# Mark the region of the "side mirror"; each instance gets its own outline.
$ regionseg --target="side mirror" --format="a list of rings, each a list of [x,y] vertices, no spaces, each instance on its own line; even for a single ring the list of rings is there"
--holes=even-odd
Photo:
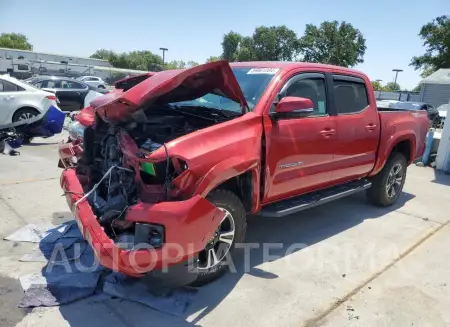
[[[277,105],[275,111],[277,113],[285,113],[283,114],[291,113],[295,113],[301,115],[306,115],[314,112],[314,106],[311,100],[306,98],[298,97],[287,96],[282,98]]]

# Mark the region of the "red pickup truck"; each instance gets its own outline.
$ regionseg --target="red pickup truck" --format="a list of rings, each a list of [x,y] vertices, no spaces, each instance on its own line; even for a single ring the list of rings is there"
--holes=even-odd
[[[230,64],[226,61],[218,61],[183,70],[170,70],[157,73],[123,92],[113,92],[91,101],[90,115],[95,115],[95,123],[84,129],[83,148],[74,149],[77,145],[70,142],[60,147],[60,164],[65,167],[60,180],[69,205],[85,237],[94,249],[102,265],[132,276],[153,276],[179,280],[189,275],[185,282],[206,283],[216,278],[227,270],[227,255],[235,253],[235,244],[244,241],[247,214],[278,218],[361,191],[366,191],[369,201],[378,206],[389,206],[397,200],[403,188],[407,166],[423,153],[429,123],[426,112],[377,110],[373,89],[367,76],[355,70],[327,65],[293,62],[246,62]]]

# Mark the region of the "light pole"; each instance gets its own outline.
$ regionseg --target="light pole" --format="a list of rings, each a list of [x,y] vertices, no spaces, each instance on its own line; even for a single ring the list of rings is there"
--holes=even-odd
[[[401,69],[392,69],[394,70],[391,70],[395,72],[394,83],[393,87],[395,87],[397,83],[397,79],[398,75],[399,72],[403,72],[403,70]]]
[[[168,48],[164,48],[162,47],[160,48],[159,48],[162,52],[163,68],[165,65],[165,52],[168,51]]]

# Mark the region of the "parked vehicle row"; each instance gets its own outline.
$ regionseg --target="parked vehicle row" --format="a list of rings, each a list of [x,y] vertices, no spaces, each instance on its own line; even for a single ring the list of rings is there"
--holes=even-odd
[[[88,106],[91,100],[109,92],[109,91],[103,88],[98,88],[80,81],[69,78],[48,76],[38,76],[25,80],[27,83],[43,90],[49,91],[55,94],[58,99],[61,110],[66,111],[78,111]]]
[[[107,84],[102,78],[95,76],[83,76],[76,79],[84,83],[92,86],[98,88],[105,89]]]
[[[11,124],[23,120],[29,119],[36,116],[40,116],[44,115],[51,105],[57,106],[57,98],[54,93],[46,91],[24,82],[16,79],[7,75],[0,75],[0,125]]]
[[[49,137],[61,132],[63,125],[65,116],[58,107],[58,101],[56,95],[53,93],[45,91],[6,75],[0,76],[0,131],[5,135],[15,135],[15,138],[27,143],[34,137]]]
[[[63,144],[60,149],[60,165],[65,167],[60,180],[68,203],[85,237],[94,248],[101,263],[131,276],[162,277],[187,283],[204,284],[218,277],[227,270],[226,255],[235,253],[235,244],[243,241],[246,229],[246,214],[278,218],[361,191],[366,191],[370,202],[380,206],[389,206],[397,201],[404,185],[407,166],[423,153],[429,122],[425,111],[378,109],[370,81],[363,73],[347,68],[316,64],[273,62],[249,62],[229,64],[225,61],[217,61],[183,70],[163,71],[145,79],[128,90],[112,92],[91,101],[89,111],[95,114],[95,124],[90,124],[83,132],[83,148],[78,142]],[[173,253],[164,249],[175,242],[182,251]],[[161,274],[161,267],[167,267],[169,271]]]

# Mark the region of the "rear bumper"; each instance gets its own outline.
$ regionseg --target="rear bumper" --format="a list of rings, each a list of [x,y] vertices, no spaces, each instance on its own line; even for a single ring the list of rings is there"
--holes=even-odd
[[[165,227],[165,241],[161,248],[154,249],[149,246],[144,249],[134,250],[125,250],[118,247],[106,234],[98,222],[87,199],[80,200],[83,196],[83,190],[74,168],[66,168],[63,172],[60,180],[61,186],[65,192],[67,202],[83,235],[93,249],[99,261],[103,266],[130,276],[138,277],[151,271],[164,269],[187,261],[192,258],[205,247],[208,241],[213,235],[224,214],[208,201],[200,196],[195,196],[185,201],[163,202],[154,204],[142,202],[128,208],[124,219],[135,222],[158,224]]]

